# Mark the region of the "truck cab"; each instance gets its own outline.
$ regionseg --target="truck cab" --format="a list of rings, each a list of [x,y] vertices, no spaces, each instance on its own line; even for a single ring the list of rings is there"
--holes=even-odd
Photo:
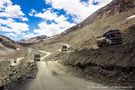
[[[122,44],[123,42],[122,33],[118,30],[113,30],[109,31],[103,34],[102,36],[97,38],[97,45],[100,47],[113,45]]]
[[[63,45],[61,49],[61,51],[67,51],[68,47],[65,45]]]
[[[34,61],[40,61],[40,54],[35,54],[34,57]]]

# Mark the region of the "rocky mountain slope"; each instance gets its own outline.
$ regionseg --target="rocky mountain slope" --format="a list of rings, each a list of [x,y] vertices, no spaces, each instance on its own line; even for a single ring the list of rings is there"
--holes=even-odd
[[[16,51],[17,50],[19,50],[21,46],[19,46],[16,42],[5,36],[1,35],[0,36],[0,55],[5,55],[10,54]]]
[[[94,13],[85,19],[85,20],[78,24],[70,28],[61,34],[62,35],[66,35],[66,34],[80,29],[90,24],[91,24],[100,19],[103,19],[113,15],[119,14],[123,12],[126,12],[133,9],[135,6],[135,1],[133,0],[113,0],[111,3],[105,6]]]

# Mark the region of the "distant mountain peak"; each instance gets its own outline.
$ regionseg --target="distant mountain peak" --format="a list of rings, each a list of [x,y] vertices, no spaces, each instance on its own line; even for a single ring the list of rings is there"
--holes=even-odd
[[[23,39],[17,42],[20,44],[24,45],[27,44],[25,45],[30,44],[30,45],[33,44],[38,43],[49,38],[48,36],[44,35],[39,35],[41,36],[37,36],[27,39]]]

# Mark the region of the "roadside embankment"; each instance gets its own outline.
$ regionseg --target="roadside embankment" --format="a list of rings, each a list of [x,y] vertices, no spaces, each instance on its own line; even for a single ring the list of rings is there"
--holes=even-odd
[[[89,79],[92,79],[101,83],[109,85],[119,85],[130,86],[134,86],[135,80],[134,76],[135,74],[135,43],[127,43],[127,44],[112,46],[100,48],[95,49],[91,48],[84,48],[72,51],[73,52],[60,52],[51,56],[52,57],[47,58],[47,60],[51,60],[55,61],[57,60],[61,63],[67,65],[73,66],[74,67],[78,67],[82,69],[82,73],[84,76],[85,77]]]
[[[13,88],[19,84],[22,84],[25,80],[35,78],[37,71],[37,66],[35,62],[29,62],[24,59],[22,60],[21,60],[19,64],[15,66],[11,66],[10,63],[10,61],[2,61],[0,64],[0,90],[6,90],[4,89],[12,90],[12,88]]]

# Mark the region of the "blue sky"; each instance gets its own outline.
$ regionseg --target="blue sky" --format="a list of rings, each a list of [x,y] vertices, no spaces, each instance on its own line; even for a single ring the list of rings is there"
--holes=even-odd
[[[58,34],[73,26],[82,21],[94,12],[100,8],[111,2],[113,0],[0,0],[0,34],[7,36],[15,40],[24,39],[24,38],[28,38],[40,35],[46,35],[50,36]]]

